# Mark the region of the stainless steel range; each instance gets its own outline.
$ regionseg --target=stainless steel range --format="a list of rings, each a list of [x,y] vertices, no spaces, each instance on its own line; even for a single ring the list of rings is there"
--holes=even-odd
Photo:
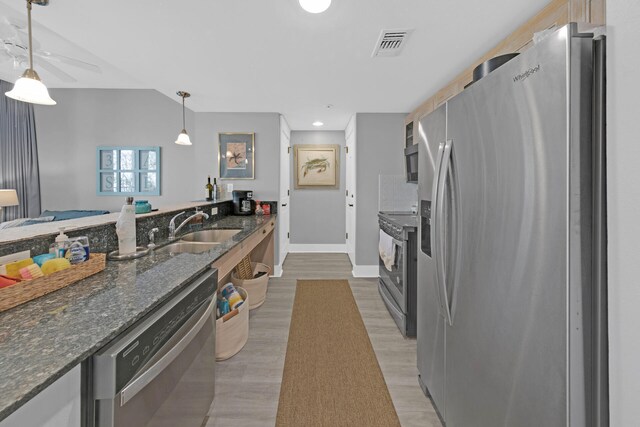
[[[390,255],[386,263],[381,254],[379,258],[379,292],[389,312],[405,337],[416,337],[416,295],[417,273],[417,218],[415,214],[404,212],[379,212],[379,229],[390,237],[390,251]]]

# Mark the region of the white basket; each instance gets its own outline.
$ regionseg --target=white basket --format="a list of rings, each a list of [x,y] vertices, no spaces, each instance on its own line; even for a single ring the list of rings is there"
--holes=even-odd
[[[236,287],[236,289],[244,299],[244,303],[238,308],[238,314],[225,322],[220,318],[216,320],[216,360],[220,361],[228,359],[238,353],[244,346],[248,340],[249,326],[249,297],[247,291],[240,287]]]
[[[268,281],[271,268],[265,264],[252,262],[252,267],[254,275],[260,272],[264,272],[267,274],[255,279],[239,279],[236,275],[234,270],[231,275],[231,280],[235,287],[243,287],[248,293],[250,297],[251,303],[249,306],[250,310],[260,307],[264,302],[266,298]]]

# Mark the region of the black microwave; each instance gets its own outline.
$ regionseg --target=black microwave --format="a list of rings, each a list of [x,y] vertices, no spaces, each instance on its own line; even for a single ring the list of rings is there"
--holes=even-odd
[[[405,158],[406,178],[407,183],[418,183],[418,144],[414,144],[404,149]]]

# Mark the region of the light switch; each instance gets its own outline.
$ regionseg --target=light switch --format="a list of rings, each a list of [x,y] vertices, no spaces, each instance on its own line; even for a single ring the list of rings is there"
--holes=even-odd
[[[211,209],[211,213],[212,217],[213,215],[217,215],[218,213],[218,208],[216,207],[212,207]]]

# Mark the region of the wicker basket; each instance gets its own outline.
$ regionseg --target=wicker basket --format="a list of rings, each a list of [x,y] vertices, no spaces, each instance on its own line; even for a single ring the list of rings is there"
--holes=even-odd
[[[236,265],[235,270],[235,276],[241,279],[252,279],[254,274],[251,261],[248,255],[247,255]]]
[[[250,297],[251,304],[249,306],[250,310],[260,307],[264,302],[266,298],[268,281],[271,268],[265,264],[252,262],[252,272],[249,279],[242,279],[237,276],[235,271],[231,274],[231,280],[235,287],[241,287],[245,289]],[[253,279],[254,275],[260,272],[265,272],[265,274],[259,278]]]
[[[100,253],[92,253],[89,260],[79,264],[73,265],[71,268],[53,273],[47,276],[32,280],[22,281],[16,284],[0,289],[0,312],[4,311],[40,297],[65,287],[99,272],[105,269],[106,261],[106,254]]]
[[[245,301],[238,309],[238,314],[224,322],[222,318],[216,320],[216,361],[222,361],[230,358],[239,352],[244,346],[248,340],[249,328],[249,299],[247,291],[242,288],[236,288]]]

